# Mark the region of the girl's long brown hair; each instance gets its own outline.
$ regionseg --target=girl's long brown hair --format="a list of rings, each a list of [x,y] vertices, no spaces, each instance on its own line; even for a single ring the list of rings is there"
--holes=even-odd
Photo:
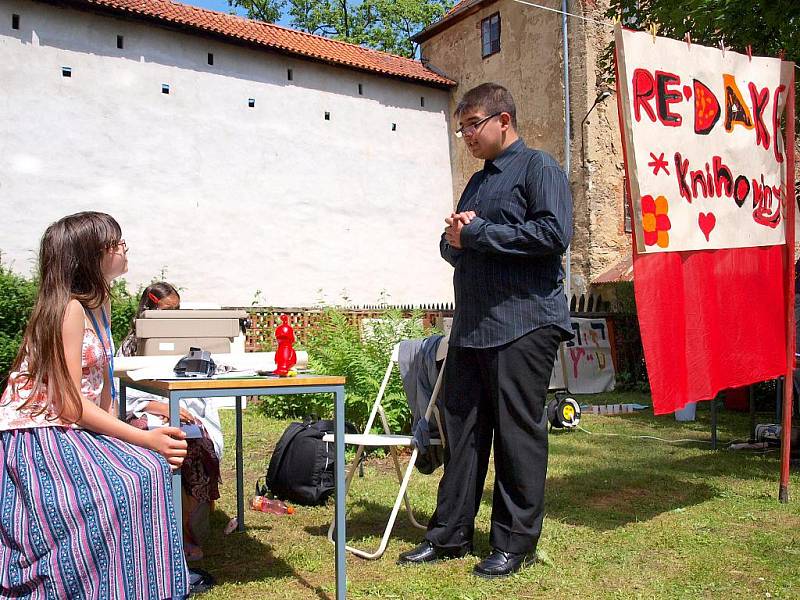
[[[42,237],[38,263],[40,284],[37,298],[12,370],[17,372],[25,359],[28,367],[9,385],[22,386],[32,385],[28,399],[22,406],[26,406],[46,391],[47,404],[33,407],[31,414],[38,415],[48,412],[69,422],[77,422],[82,416],[82,399],[70,376],[64,351],[62,329],[67,306],[71,299],[76,299],[87,309],[95,309],[102,306],[110,297],[110,287],[102,272],[102,260],[105,253],[121,241],[121,227],[110,215],[98,212],[81,212],[63,218],[49,226]]]

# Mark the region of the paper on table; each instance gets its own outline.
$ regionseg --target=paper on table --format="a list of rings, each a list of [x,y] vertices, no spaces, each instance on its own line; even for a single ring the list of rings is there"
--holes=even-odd
[[[131,379],[135,381],[146,379],[166,379],[175,378],[174,366],[182,356],[137,356],[133,357],[115,357],[115,371],[126,374]],[[254,353],[234,354],[223,353],[211,355],[216,364],[232,366],[235,370],[225,374],[229,377],[255,375],[257,371],[272,371],[276,369],[274,358],[275,352],[252,352]],[[308,353],[303,351],[298,351],[296,368],[300,369],[306,367],[308,363]]]
[[[161,367],[148,367],[139,369],[131,370],[126,373],[129,378],[134,381],[160,379],[166,379],[175,378],[175,373],[173,369],[168,367],[167,368]]]
[[[213,376],[209,378],[203,377],[178,377],[172,369],[165,369],[157,367],[132,370],[127,372],[128,378],[134,381],[161,379],[193,380],[212,379],[232,379],[246,377],[253,377],[258,375],[257,371],[253,369],[247,369],[230,371]]]
[[[212,379],[242,378],[240,377],[254,377],[258,375],[258,372],[254,369],[244,369],[242,370],[238,370],[230,371],[223,373],[215,374]]]

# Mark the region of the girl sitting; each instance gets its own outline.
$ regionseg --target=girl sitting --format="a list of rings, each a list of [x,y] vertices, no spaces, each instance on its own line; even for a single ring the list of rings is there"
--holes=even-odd
[[[219,499],[220,463],[223,450],[223,437],[219,416],[216,408],[211,399],[187,398],[180,401],[180,418],[182,423],[196,423],[202,431],[202,437],[188,440],[188,450],[182,466],[184,545],[187,560],[198,560],[204,557],[200,544],[208,534],[209,518],[215,500]],[[127,408],[128,422],[137,427],[147,429],[155,423],[159,426],[169,421],[169,407],[166,399],[130,388],[127,392]],[[180,308],[180,296],[175,287],[165,282],[157,282],[148,286],[142,293],[135,319],[140,318],[145,310],[174,310]],[[120,346],[120,353],[124,356],[136,356],[139,343],[133,327]]]
[[[127,247],[116,220],[104,213],[84,212],[65,217],[46,228],[39,253],[39,293],[0,405],[0,597],[51,600],[87,598],[117,600],[183,598],[188,592],[188,575],[172,501],[170,466],[180,468],[188,448],[182,430],[168,427],[145,432],[115,418],[113,379],[113,345],[109,322],[111,281],[127,271]]]

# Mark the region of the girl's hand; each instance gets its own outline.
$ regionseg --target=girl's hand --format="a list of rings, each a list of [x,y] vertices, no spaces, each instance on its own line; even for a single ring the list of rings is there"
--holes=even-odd
[[[157,452],[164,457],[174,470],[179,469],[187,453],[187,443],[185,439],[185,433],[178,428],[170,427],[165,427],[145,432],[148,448]]]
[[[165,422],[169,422],[169,406],[163,402],[151,401],[145,406],[145,411],[161,417]],[[184,407],[180,407],[179,412],[179,416],[181,423],[196,423],[195,419],[191,413]]]

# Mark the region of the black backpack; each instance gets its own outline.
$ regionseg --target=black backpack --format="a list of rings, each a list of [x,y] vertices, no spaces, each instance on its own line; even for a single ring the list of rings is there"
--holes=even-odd
[[[263,495],[270,493],[277,498],[304,505],[315,505],[324,504],[335,488],[335,446],[333,442],[323,442],[322,437],[326,434],[335,433],[335,424],[333,420],[320,420],[308,418],[303,422],[293,422],[285,430],[276,445],[269,464],[265,479],[266,487],[256,484],[256,494]],[[355,426],[345,422],[346,433],[356,433]]]

